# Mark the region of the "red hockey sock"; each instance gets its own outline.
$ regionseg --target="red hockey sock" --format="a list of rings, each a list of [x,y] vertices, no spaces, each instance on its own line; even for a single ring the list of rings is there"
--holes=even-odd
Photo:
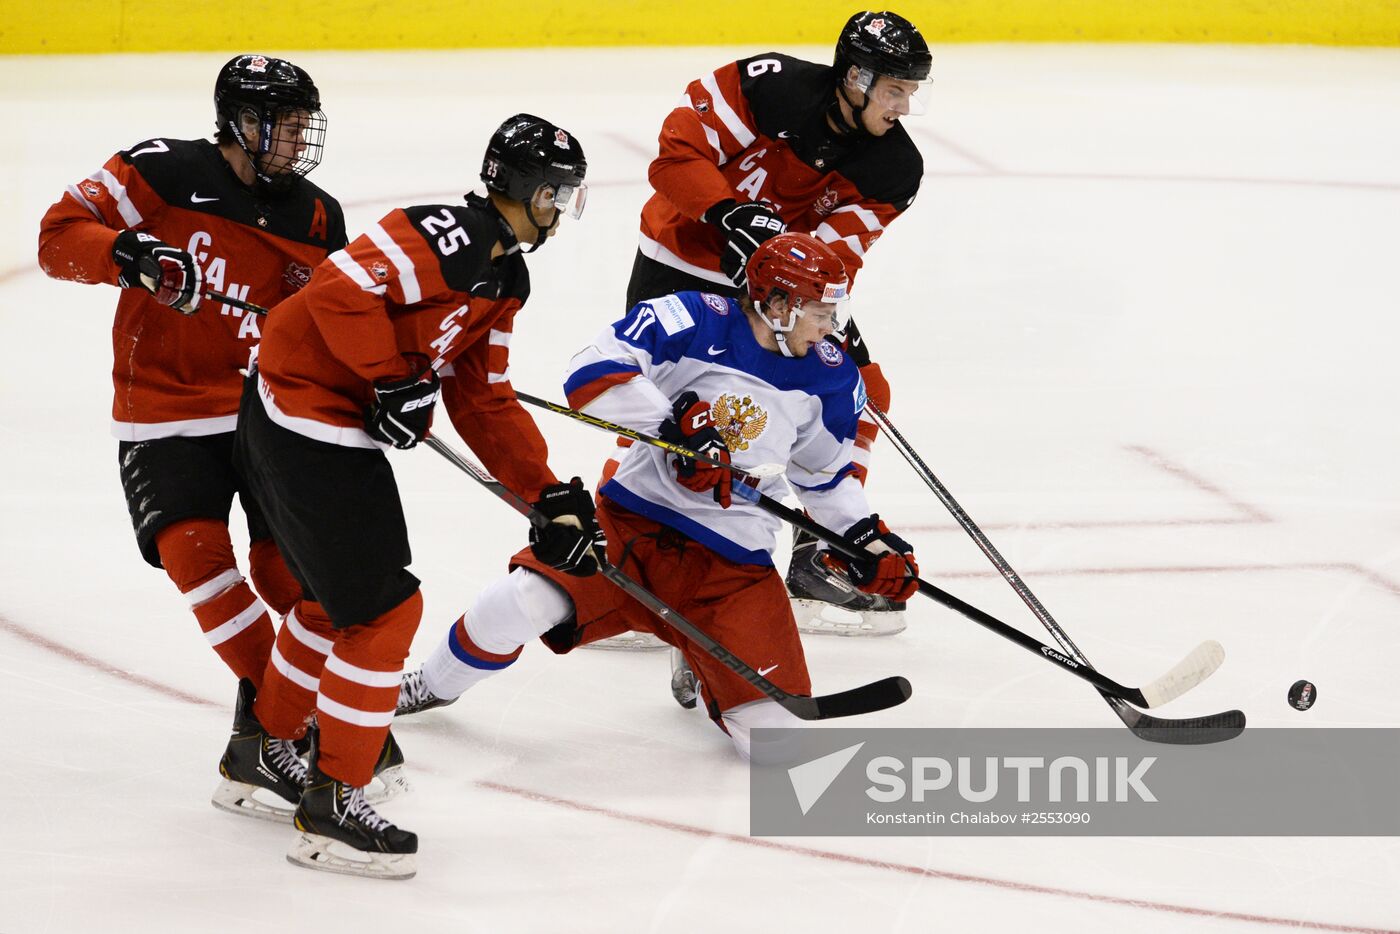
[[[270,654],[262,687],[255,701],[254,714],[269,734],[284,739],[301,739],[316,708],[316,698],[323,667],[336,635],[332,622],[319,602],[300,601],[286,616]]]
[[[266,608],[248,586],[235,564],[227,526],[218,520],[192,519],[173,524],[156,535],[156,546],[168,575],[189,601],[201,629],[216,652],[238,678],[248,678],[259,686],[273,642],[274,630]]]
[[[373,620],[337,632],[321,676],[317,712],[320,735],[319,767],[330,777],[362,787],[370,781],[396,707],[403,665],[421,617],[423,602],[418,591],[395,608]]]
[[[279,551],[270,538],[251,542],[249,552],[249,574],[257,591],[279,618],[286,615],[302,596],[301,586],[292,575]]]

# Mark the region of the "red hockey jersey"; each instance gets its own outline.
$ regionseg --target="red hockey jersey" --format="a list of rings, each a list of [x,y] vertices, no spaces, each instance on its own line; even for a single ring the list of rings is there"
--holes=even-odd
[[[725,199],[768,201],[792,230],[809,233],[834,246],[853,278],[869,248],[916,196],[923,172],[922,157],[902,126],[896,125],[881,137],[841,138],[828,127],[825,116],[836,84],[835,70],[774,52],[734,62],[691,83],[663,125],[659,140],[660,152],[648,171],[655,192],[642,210],[640,251],[649,258],[720,285],[730,284],[719,268],[724,239],[718,228],[699,219],[708,208]]]
[[[443,379],[443,400],[455,428],[492,474],[517,493],[530,499],[557,480],[547,466],[547,447],[531,416],[520,405],[509,382],[509,348],[515,315],[530,295],[528,272],[509,227],[487,200],[470,195],[466,206],[415,206],[393,211],[316,269],[308,287],[270,311],[258,353],[259,392],[271,420],[309,438],[350,447],[383,447],[364,430],[364,412],[372,400],[374,382],[406,378],[413,371],[404,354],[424,354]],[[492,252],[499,240],[507,252],[493,259]]]
[[[43,217],[39,239],[39,265],[53,278],[115,285],[120,272],[110,253],[119,230],[140,229],[192,254],[203,269],[205,288],[271,307],[304,285],[312,269],[346,242],[341,205],[303,177],[274,198],[241,183],[212,141],[153,139],[116,154],[97,172],[71,186]],[[113,434],[126,441],[184,435],[204,435],[234,431],[242,382],[240,371],[261,334],[257,316],[206,299],[193,316],[184,316],[141,289],[122,289],[113,326]]]

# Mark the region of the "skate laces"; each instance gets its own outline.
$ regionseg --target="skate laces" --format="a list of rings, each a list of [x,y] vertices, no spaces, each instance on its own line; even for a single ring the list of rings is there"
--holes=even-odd
[[[282,740],[269,736],[265,748],[269,754],[273,765],[283,772],[298,786],[304,785],[307,772],[307,767],[297,754],[293,741]]]
[[[362,787],[347,786],[342,784],[342,789],[348,789],[348,796],[344,798],[345,816],[356,820],[366,828],[372,832],[378,833],[391,826],[391,822],[379,815],[366,801]]]
[[[437,698],[427,687],[421,671],[414,671],[404,677],[401,686],[401,693],[398,705],[398,709],[413,709]]]

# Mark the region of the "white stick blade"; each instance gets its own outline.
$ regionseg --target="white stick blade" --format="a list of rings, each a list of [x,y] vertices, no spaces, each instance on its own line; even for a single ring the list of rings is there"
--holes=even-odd
[[[1197,647],[1171,670],[1141,689],[1148,707],[1153,708],[1163,705],[1178,697],[1197,686],[1217,670],[1223,662],[1225,653],[1221,644],[1213,640],[1207,640]]]

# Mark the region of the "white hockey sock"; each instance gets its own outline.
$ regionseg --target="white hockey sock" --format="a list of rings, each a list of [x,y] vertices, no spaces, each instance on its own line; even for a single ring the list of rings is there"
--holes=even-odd
[[[573,611],[572,603],[564,592],[545,577],[519,567],[510,574],[488,585],[465,615],[455,622],[423,665],[424,684],[436,697],[454,699],[476,684],[512,664],[525,644],[568,618]]]

